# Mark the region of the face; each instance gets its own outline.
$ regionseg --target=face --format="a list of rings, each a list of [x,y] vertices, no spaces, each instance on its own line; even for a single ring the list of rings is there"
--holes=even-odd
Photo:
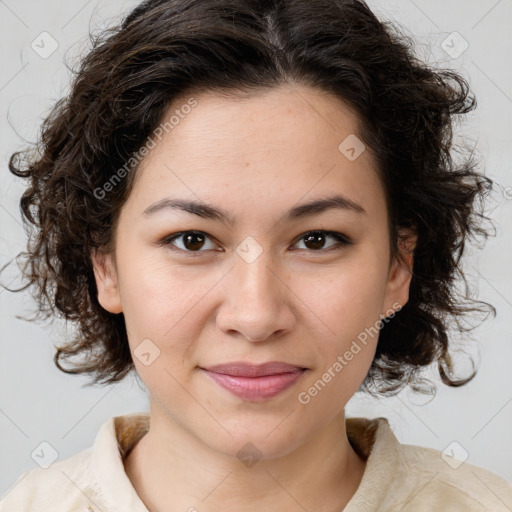
[[[152,408],[167,422],[220,453],[233,456],[247,442],[252,442],[268,459],[286,454],[320,434],[335,417],[342,417],[345,405],[364,380],[375,353],[379,320],[406,304],[411,276],[407,267],[390,257],[387,209],[383,187],[370,152],[357,144],[358,119],[341,100],[307,87],[284,86],[241,99],[227,98],[209,92],[195,96],[196,105],[152,147],[140,166],[131,194],[121,210],[115,238],[115,255],[93,256],[99,303],[110,312],[124,314],[134,363],[151,396]],[[214,366],[241,362],[253,365],[279,361],[305,370],[287,372],[263,380],[221,377],[207,371]],[[213,214],[205,208],[176,207],[178,201],[203,203],[219,211]],[[308,209],[303,205],[336,197],[332,202]],[[167,118],[188,101],[174,102]]]

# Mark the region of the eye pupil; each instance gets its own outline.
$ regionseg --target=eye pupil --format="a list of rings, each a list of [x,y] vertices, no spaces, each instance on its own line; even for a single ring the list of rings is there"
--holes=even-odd
[[[185,247],[190,250],[195,250],[199,249],[203,246],[205,238],[203,234],[199,233],[192,233],[185,235],[183,238]],[[191,242],[192,240],[192,243],[188,243]]]
[[[310,233],[304,237],[305,245],[307,246],[312,243],[314,247],[309,247],[307,248],[318,249],[322,249],[323,246],[325,242],[325,236],[323,233],[319,232],[312,232]]]

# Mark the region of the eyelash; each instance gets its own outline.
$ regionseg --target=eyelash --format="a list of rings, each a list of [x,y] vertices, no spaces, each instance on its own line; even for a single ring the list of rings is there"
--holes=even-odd
[[[325,253],[334,250],[338,250],[345,246],[351,245],[352,241],[345,235],[334,231],[318,230],[311,230],[302,234],[295,243],[297,243],[310,234],[320,233],[326,236],[330,236],[337,240],[337,243],[325,249],[312,250],[306,249],[299,249],[314,253]],[[180,232],[167,236],[159,241],[158,245],[163,246],[170,246],[174,250],[187,253],[198,257],[203,252],[208,252],[205,250],[191,251],[173,246],[172,242],[187,234],[200,234],[213,241],[214,239],[205,232],[194,230]]]

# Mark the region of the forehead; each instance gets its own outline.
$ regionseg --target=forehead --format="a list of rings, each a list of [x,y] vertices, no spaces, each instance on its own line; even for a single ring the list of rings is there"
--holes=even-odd
[[[248,94],[233,96],[207,91],[175,99],[163,118],[161,125],[171,126],[155,144],[141,163],[133,193],[134,198],[146,203],[172,193],[219,202],[214,199],[220,194],[225,202],[227,192],[245,196],[247,205],[252,201],[275,201],[275,207],[282,203],[295,203],[308,194],[317,196],[338,191],[357,202],[378,208],[383,195],[374,160],[358,135],[360,128],[359,119],[347,104],[330,94],[304,86],[291,86],[287,85]]]
[[[165,143],[159,146],[162,151],[166,147],[180,153],[190,152],[186,158],[191,159],[196,154],[202,158],[210,155],[212,159],[221,154],[223,158],[233,156],[238,158],[248,151],[274,150],[288,157],[293,150],[297,154],[332,152],[347,135],[356,135],[360,130],[359,119],[350,106],[331,94],[305,86],[288,84],[273,88],[241,93],[205,91],[195,95],[181,96],[173,101],[163,118],[161,125],[173,118],[173,127],[164,134]],[[192,109],[187,107],[192,97],[195,105]],[[196,152],[206,148],[208,155]],[[228,145],[233,153],[225,154]]]

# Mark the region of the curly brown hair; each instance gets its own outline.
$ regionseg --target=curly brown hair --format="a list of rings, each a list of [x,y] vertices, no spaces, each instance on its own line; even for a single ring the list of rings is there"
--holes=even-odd
[[[470,298],[460,261],[467,240],[490,234],[484,226],[484,201],[494,182],[477,170],[478,165],[473,150],[463,152],[463,161],[455,163],[453,136],[455,117],[472,111],[477,104],[467,82],[458,72],[432,68],[413,55],[414,40],[393,23],[379,20],[362,0],[148,0],[139,5],[119,25],[90,36],[92,47],[76,71],[69,95],[59,100],[44,121],[36,147],[13,153],[8,164],[11,172],[29,182],[19,204],[29,237],[27,260],[21,271],[28,284],[17,291],[31,287],[39,307],[34,318],[60,316],[78,326],[74,339],[57,348],[54,359],[58,368],[67,373],[90,373],[94,383],[115,383],[134,368],[123,315],[109,313],[99,305],[91,260],[91,251],[110,252],[118,215],[131,190],[137,166],[106,194],[98,192],[148,140],[177,96],[208,90],[230,95],[273,88],[286,82],[303,84],[332,93],[356,110],[361,124],[360,138],[373,153],[385,190],[389,215],[391,253],[400,258],[398,228],[412,228],[417,235],[409,301],[394,317],[382,323],[375,357],[361,389],[370,393],[393,394],[407,384],[421,392],[420,370],[436,361],[443,382],[452,386],[462,385],[475,376],[456,380],[449,352],[449,333],[452,323],[463,332],[471,330],[459,321],[468,313],[496,311],[491,305]],[[466,294],[456,292],[457,279],[466,284]]]

